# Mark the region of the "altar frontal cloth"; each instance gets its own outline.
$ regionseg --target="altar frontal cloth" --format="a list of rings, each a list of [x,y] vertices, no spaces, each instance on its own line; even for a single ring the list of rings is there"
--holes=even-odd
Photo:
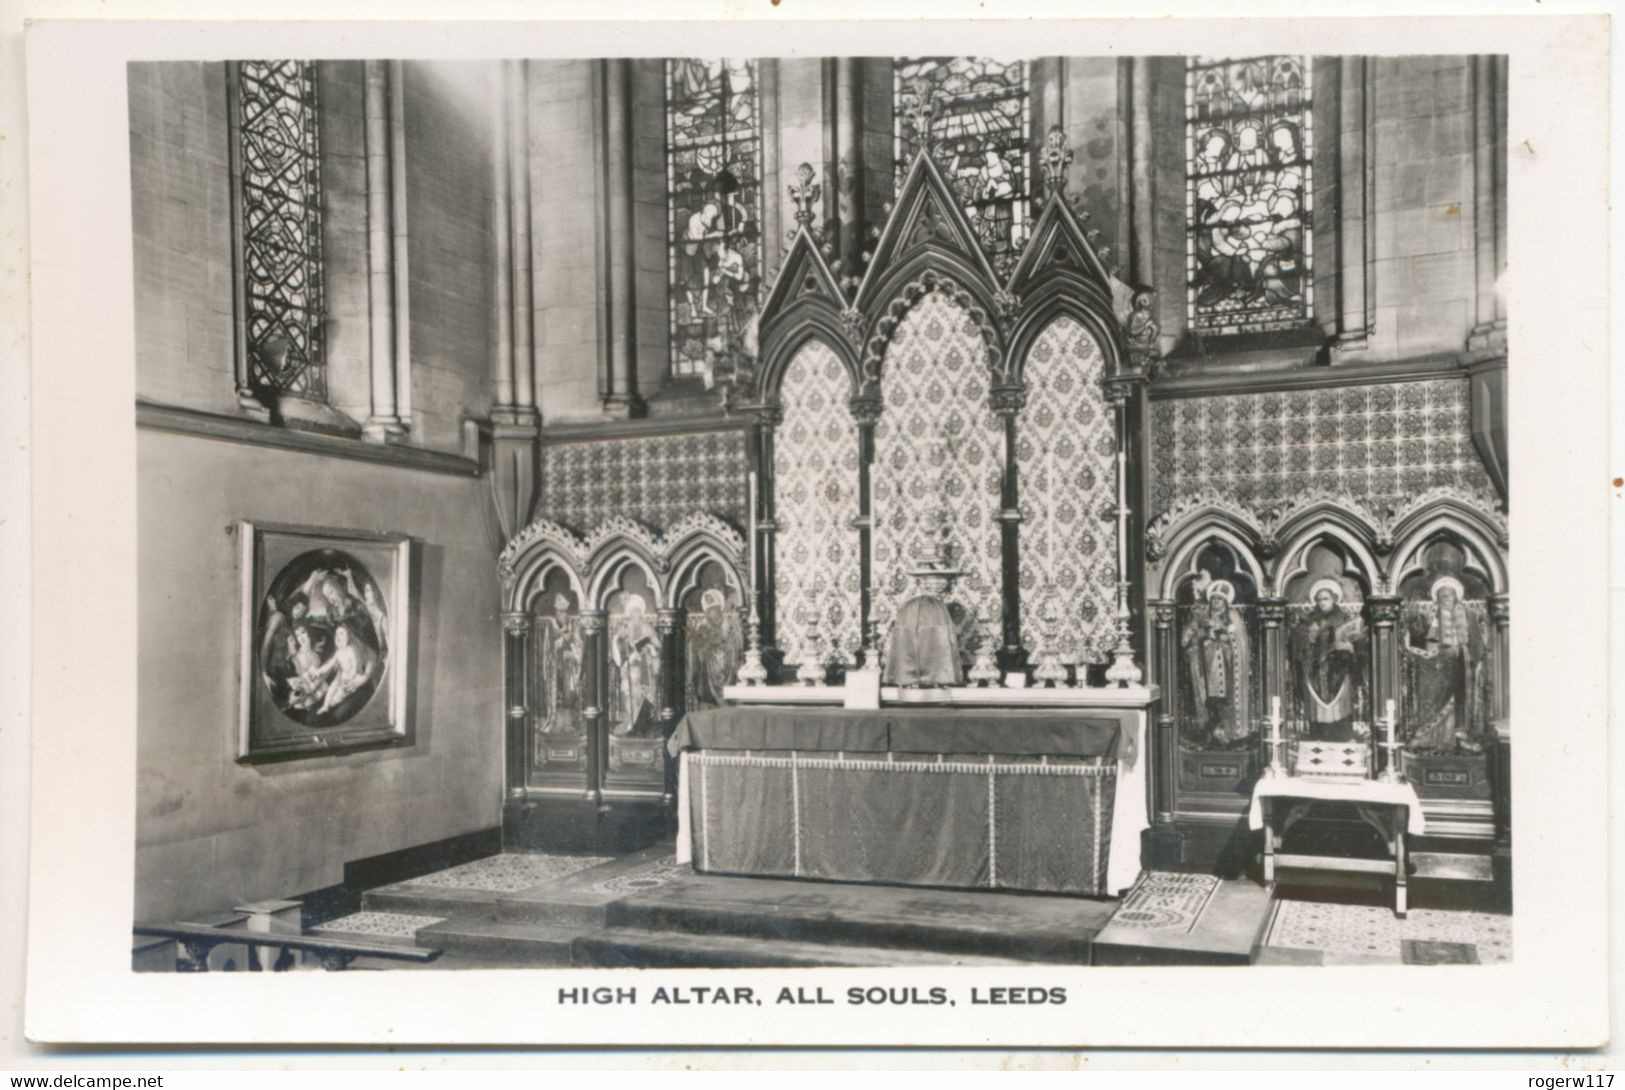
[[[717,873],[966,888],[1026,890],[1095,895],[1106,892],[1116,765],[1100,758],[1043,759],[942,755],[941,759],[852,754],[701,752],[684,754],[692,862],[697,870]]]
[[[707,872],[960,888],[1007,889],[1094,895],[1106,894],[1120,731],[1118,719],[1064,710],[988,712],[924,707],[875,710],[746,706],[708,709],[687,715],[669,741],[671,752],[682,755],[679,779],[679,859]]]

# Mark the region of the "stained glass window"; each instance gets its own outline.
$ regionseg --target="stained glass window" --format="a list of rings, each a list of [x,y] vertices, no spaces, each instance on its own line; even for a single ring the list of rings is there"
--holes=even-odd
[[[901,185],[922,141],[916,122],[923,108],[929,108],[931,144],[945,177],[955,188],[987,254],[995,261],[1009,257],[1028,227],[1029,173],[1028,169],[1029,97],[1025,62],[968,57],[898,58],[894,61],[894,111],[897,184]]]
[[[713,353],[742,347],[755,315],[761,280],[760,144],[756,68],[753,60],[681,58],[666,61],[669,222],[673,233],[669,258],[672,374],[705,374]]]
[[[1310,66],[1302,56],[1262,56],[1234,58],[1195,57],[1187,63],[1186,118],[1187,298],[1190,327],[1199,333],[1221,334],[1282,329],[1307,323],[1312,313],[1312,127]]]
[[[249,383],[258,390],[326,399],[322,335],[323,312],[319,161],[315,69],[309,61],[243,61],[237,66],[239,114],[237,122],[241,167],[242,259]]]

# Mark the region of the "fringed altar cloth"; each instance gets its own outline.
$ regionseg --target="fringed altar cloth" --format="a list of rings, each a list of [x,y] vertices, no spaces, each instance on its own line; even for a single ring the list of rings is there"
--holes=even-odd
[[[697,713],[681,723],[670,744],[680,752],[678,859],[706,872],[966,888],[1023,890],[1091,895],[1114,893],[1109,874],[1117,773],[1118,721],[1066,712],[1020,712],[1004,716],[945,713],[942,709],[886,709],[875,713],[822,709],[723,708]]]

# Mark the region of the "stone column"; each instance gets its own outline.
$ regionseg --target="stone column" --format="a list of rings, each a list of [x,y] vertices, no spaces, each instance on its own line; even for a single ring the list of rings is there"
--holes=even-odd
[[[991,406],[1002,427],[1004,441],[999,518],[1001,533],[1001,598],[1003,610],[1003,647],[999,657],[1000,670],[1007,672],[1024,670],[1026,657],[1021,635],[1020,608],[1019,527],[1021,523],[1019,477],[1017,457],[1017,418],[1025,403],[1025,388],[1020,386],[998,386],[991,391]]]
[[[606,610],[583,610],[580,614],[583,636],[583,715],[587,760],[587,782],[584,793],[587,800],[596,803],[602,800],[601,786],[607,763],[607,732],[604,710],[604,635],[606,623]]]
[[[863,99],[861,58],[846,56],[837,59],[835,87],[836,109],[835,125],[837,194],[839,225],[839,251],[849,275],[861,266],[864,225],[864,167],[862,141]]]
[[[644,405],[638,391],[636,316],[636,265],[634,223],[632,62],[625,59],[603,60],[605,96],[605,170],[607,181],[607,234],[609,271],[608,316],[609,376],[603,402],[606,411],[617,416],[634,417],[643,415]]]
[[[497,412],[511,411],[514,404],[514,361],[513,354],[514,298],[512,275],[512,238],[511,221],[513,215],[511,157],[509,142],[511,108],[504,65],[500,70],[492,96],[495,121],[493,140],[495,159],[493,174],[493,242],[495,269],[494,295],[496,324],[493,381]]]
[[[1175,630],[1176,604],[1173,600],[1160,599],[1149,602],[1153,620],[1153,648],[1149,660],[1153,683],[1162,689],[1152,738],[1153,816],[1157,823],[1171,822],[1177,801],[1175,797],[1176,767],[1178,756],[1177,722],[1178,660],[1178,639]]]
[[[1376,724],[1386,715],[1387,702],[1394,699],[1397,721],[1400,712],[1398,686],[1398,646],[1396,640],[1396,627],[1401,614],[1402,598],[1390,595],[1374,595],[1366,598],[1367,618],[1372,630],[1371,647],[1372,707],[1370,711],[1371,741],[1374,747],[1387,740],[1385,734]],[[1378,748],[1378,768],[1387,768],[1388,752]],[[1396,721],[1394,728],[1396,740],[1401,733],[1400,724]]]
[[[1493,629],[1493,643],[1494,651],[1490,664],[1493,690],[1492,718],[1497,721],[1506,720],[1510,717],[1510,630],[1509,595],[1499,594],[1489,598],[1489,614]]]
[[[1338,152],[1337,190],[1339,201],[1337,255],[1337,337],[1334,347],[1334,361],[1349,353],[1366,349],[1374,319],[1375,294],[1368,279],[1374,254],[1372,243],[1375,218],[1371,213],[1374,170],[1374,123],[1366,86],[1372,66],[1365,57],[1338,58],[1337,124],[1332,133]]]
[[[1283,638],[1287,604],[1284,598],[1260,598],[1256,604],[1262,628],[1263,643],[1262,670],[1262,686],[1264,705],[1260,712],[1268,715],[1273,697],[1280,697],[1283,720],[1287,718],[1289,710],[1289,697],[1285,664],[1285,642]]]
[[[527,523],[534,503],[539,467],[539,420],[536,407],[530,217],[528,100],[526,61],[506,61],[501,64],[499,84],[500,122],[496,139],[498,152],[496,221],[498,336],[495,379],[498,403],[492,409],[492,491],[502,532],[509,537]]]
[[[682,716],[686,701],[686,660],[684,649],[687,613],[679,607],[662,607],[657,612],[656,627],[661,647],[661,664],[660,705],[657,716],[662,739],[670,738]],[[663,758],[664,774],[663,803],[669,808],[676,800],[675,761]]]
[[[531,619],[525,612],[504,612],[503,617],[504,644],[503,665],[503,686],[505,713],[506,788],[509,798],[523,798],[528,770],[534,762],[534,740],[530,731],[529,712],[531,679],[529,675]]]
[[[1474,155],[1475,323],[1468,340],[1468,354],[1476,359],[1506,354],[1506,307],[1497,283],[1505,268],[1505,174],[1504,137],[1506,88],[1504,58],[1483,55],[1472,58]]]
[[[1285,656],[1284,626],[1288,604],[1284,598],[1260,598],[1256,603],[1262,629],[1262,708],[1256,709],[1257,717],[1270,715],[1273,699],[1279,698],[1282,718],[1280,737],[1286,739],[1286,722],[1291,714]],[[1267,764],[1269,759],[1267,727],[1259,739],[1259,748],[1255,751],[1262,762]],[[1287,753],[1282,753],[1278,756],[1284,766],[1287,761]]]
[[[1155,283],[1154,187],[1151,58],[1136,55],[1131,61],[1130,141],[1132,193],[1131,229],[1132,237],[1130,272],[1134,283],[1147,286]]]
[[[387,61],[369,60],[364,62],[364,144],[367,194],[368,274],[371,398],[369,416],[363,428],[363,437],[374,442],[399,441],[406,432],[397,408],[396,350],[394,317],[395,283],[393,266],[392,213],[393,188],[390,119],[391,88]]]
[[[781,407],[771,406],[758,413],[755,431],[758,472],[758,494],[756,595],[762,647],[776,649],[776,627],[777,601],[775,589],[776,485],[774,467],[774,443],[776,427],[782,422],[783,414]]]
[[[533,342],[533,317],[530,174],[527,61],[519,60],[503,61],[503,77],[507,110],[506,154],[509,168],[510,225],[510,255],[512,266],[512,356],[514,372],[514,401],[517,409],[534,411],[536,405]]]
[[[882,410],[882,402],[878,396],[862,396],[851,399],[849,406],[856,424],[859,452],[859,515],[856,521],[859,542],[860,600],[859,634],[861,647],[869,648],[876,598],[874,581],[879,576],[872,566],[873,544],[877,528],[873,506],[872,477],[875,448],[875,428]],[[875,663],[864,661],[863,666],[874,667]]]

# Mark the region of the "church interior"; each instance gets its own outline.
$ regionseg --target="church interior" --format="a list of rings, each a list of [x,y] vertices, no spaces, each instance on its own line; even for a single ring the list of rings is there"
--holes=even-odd
[[[128,67],[135,300],[139,636],[133,965],[165,971],[346,967],[1490,963],[1512,957],[1506,386],[1506,58],[1489,56],[1272,56],[912,57],[140,62]]]

